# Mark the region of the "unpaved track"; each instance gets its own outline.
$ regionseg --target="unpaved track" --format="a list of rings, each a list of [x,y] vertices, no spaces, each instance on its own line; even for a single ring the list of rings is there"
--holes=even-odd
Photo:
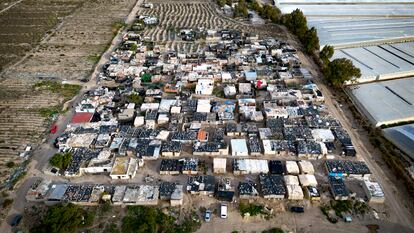
[[[16,1],[11,4],[7,7],[1,10],[0,9],[0,14],[4,13],[5,12],[13,7],[18,4],[22,2],[24,0],[19,0],[17,1]]]
[[[38,175],[42,176],[41,171],[46,164],[48,160],[56,151],[51,144],[57,136],[61,134],[68,124],[74,113],[70,109],[66,114],[59,119],[57,123],[59,132],[54,135],[49,136],[46,143],[40,146],[37,150],[33,152],[33,156],[34,164],[29,165],[28,175],[22,180],[20,185],[17,189],[15,193],[14,203],[10,209],[7,216],[1,225],[0,230],[1,233],[7,233],[13,231],[8,223],[15,214],[23,212],[26,205],[25,196],[29,188],[35,181]],[[111,45],[107,51],[102,55],[100,60],[97,64],[89,82],[86,84],[78,96],[73,99],[72,105],[74,105],[80,101],[83,94],[87,90],[94,88],[96,85],[96,75],[99,73],[101,66],[108,62],[111,54],[115,49],[118,43],[122,41],[122,37],[126,31],[125,27],[120,33],[118,33],[112,41]],[[125,21],[126,25],[132,23],[141,4],[142,4],[143,0],[137,0],[136,4],[127,17]]]
[[[370,141],[366,138],[362,138],[361,133],[352,127],[352,119],[348,119],[345,114],[343,109],[340,108],[338,103],[332,98],[333,95],[331,89],[326,86],[319,78],[315,78],[315,82],[324,95],[325,99],[325,104],[333,116],[338,119],[349,134],[358,154],[357,156],[364,159],[364,160],[368,165],[374,177],[382,186],[385,196],[387,205],[392,213],[389,218],[390,221],[399,223],[410,228],[414,229],[414,219],[409,209],[404,206],[404,200],[400,200],[396,194],[400,188],[395,185],[387,176],[393,175],[386,167],[387,173],[375,162],[375,158],[378,159],[378,156],[374,156],[367,145]],[[313,61],[307,57],[303,56],[302,60],[306,59],[308,64],[309,64],[313,67],[317,67]],[[319,70],[312,69],[312,73],[318,77],[323,77]]]

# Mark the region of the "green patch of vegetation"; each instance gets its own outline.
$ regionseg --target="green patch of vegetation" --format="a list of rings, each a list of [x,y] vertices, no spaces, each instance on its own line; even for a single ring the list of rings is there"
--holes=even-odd
[[[153,50],[155,45],[153,41],[143,41],[143,45],[147,47],[147,49],[151,51],[152,50]]]
[[[240,213],[243,217],[247,215],[247,214],[251,216],[256,216],[262,214],[264,214],[264,210],[263,212],[264,207],[260,205],[245,203],[241,202],[239,205],[238,209]]]
[[[120,233],[120,232],[117,225],[113,223],[109,224],[107,224],[103,232],[106,233]]]
[[[112,210],[112,206],[110,202],[109,201],[104,203],[100,206],[100,211],[101,215],[103,215],[111,211]]]
[[[4,198],[9,196],[9,193],[5,190],[4,189],[1,193],[1,196],[4,197]]]
[[[32,233],[68,233],[77,232],[79,228],[89,226],[93,220],[94,214],[88,212],[84,210],[80,207],[71,203],[66,205],[60,204],[53,206],[49,207],[45,215],[38,224],[33,227],[29,232]]]
[[[281,19],[282,24],[286,26],[293,34],[297,36],[302,43],[307,54],[312,54],[319,49],[319,39],[317,35],[317,30],[313,27],[309,29],[307,25],[307,20],[302,11],[297,9],[292,12],[288,14],[283,15]]]
[[[138,45],[136,44],[132,44],[129,50],[135,52],[137,51],[138,47]]]
[[[356,201],[353,204],[353,211],[355,214],[359,214],[363,215],[367,213],[370,207],[369,206],[369,205],[364,202]]]
[[[196,88],[196,85],[194,84],[188,84],[182,88],[184,92],[185,91],[188,91],[194,93]]]
[[[351,60],[344,58],[339,58],[341,59],[336,59],[331,62],[330,61],[327,65],[323,70],[324,75],[326,80],[335,87],[341,87],[345,82],[350,81],[352,82],[361,77],[361,73],[360,69],[354,66]]]
[[[258,2],[254,0],[250,2],[249,8],[257,12],[263,19],[267,19],[274,23],[278,23],[280,22],[281,14],[282,16],[280,9],[276,7],[272,6],[268,4],[263,5],[263,8]]]
[[[6,163],[6,166],[9,168],[13,168],[16,164],[12,161],[10,161]]]
[[[90,55],[86,58],[94,64],[97,64],[101,58],[101,55],[99,54],[93,54],[95,55]]]
[[[58,153],[52,156],[49,160],[50,165],[51,165],[58,168],[62,170],[65,170],[68,166],[72,159],[72,154],[71,152],[67,152],[65,153]]]
[[[355,214],[360,214],[362,215],[368,212],[369,208],[369,207],[366,203],[355,200],[331,200],[329,204],[327,205],[322,205],[320,208],[322,212],[327,218],[331,223],[336,223],[338,220],[338,218],[344,218],[344,214],[348,213]],[[332,209],[335,213],[336,217],[333,216],[329,213]]]
[[[331,209],[331,207],[327,205],[324,205],[320,207],[321,210],[323,214],[327,217],[328,221],[334,224],[338,222],[338,219],[330,215],[329,212]]]
[[[334,53],[334,47],[329,45],[325,45],[320,52],[319,55],[320,58],[323,63],[324,66],[328,65],[330,61],[329,59],[332,58],[332,57]]]
[[[16,177],[15,178],[12,182],[12,184],[13,186],[25,176],[26,176],[27,172],[25,171],[23,172],[22,172]]]
[[[233,10],[233,13],[234,17],[247,17],[248,15],[248,6],[245,0],[239,0],[235,6]]]
[[[215,96],[220,97],[218,98],[222,98],[226,97],[224,95],[224,91],[222,87],[216,86],[215,86],[213,90],[213,93],[211,93]]]
[[[126,26],[127,25],[123,22],[119,21],[115,22],[113,22],[111,26],[112,32],[114,35],[115,36],[121,28]]]
[[[138,94],[134,93],[129,95],[128,95],[125,97],[127,102],[137,104],[135,105],[140,105],[142,104],[144,100],[143,97]]]
[[[271,229],[263,231],[261,232],[264,233],[284,233],[284,231],[280,228],[271,228]]]
[[[36,83],[33,87],[34,89],[39,90],[47,90],[53,93],[56,93],[61,95],[67,99],[70,99],[77,95],[81,89],[81,86],[79,85],[67,84],[63,84],[59,82],[53,81],[41,81]]]
[[[218,0],[216,1],[219,6],[222,7],[226,4],[226,0]]]
[[[147,83],[151,82],[152,77],[151,74],[146,73],[141,76],[141,81],[145,83]]]
[[[343,218],[343,216],[342,214],[346,212],[351,212],[352,210],[352,201],[350,200],[338,200],[340,201],[331,200],[330,204],[332,209],[335,211],[336,216]]]
[[[2,204],[2,208],[5,209],[12,205],[13,201],[13,199],[8,198],[4,200]]]
[[[172,233],[186,233],[195,232],[200,226],[200,222],[196,216],[196,215],[191,216],[184,219],[181,224],[177,224],[175,218],[171,216],[164,214],[160,209],[152,207],[138,206],[127,206],[127,216],[124,217],[122,221],[122,232],[127,233],[155,233],[159,232]]]
[[[47,107],[41,108],[38,110],[40,114],[42,117],[49,118],[57,114],[58,114],[62,113],[61,108],[58,106],[54,106],[50,107]]]

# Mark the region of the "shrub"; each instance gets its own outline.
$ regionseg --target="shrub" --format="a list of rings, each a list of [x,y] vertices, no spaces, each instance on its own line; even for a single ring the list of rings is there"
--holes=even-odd
[[[280,228],[271,228],[271,229],[263,231],[261,232],[264,233],[284,233],[284,231]]]
[[[15,165],[16,164],[12,161],[10,161],[6,163],[6,166],[9,168],[13,168]]]
[[[336,59],[329,63],[325,69],[323,71],[326,80],[330,83],[335,87],[341,87],[345,82],[350,81],[352,82],[361,77],[361,73],[360,69],[354,66],[351,60],[344,58],[339,58],[341,59]]]
[[[77,232],[78,228],[85,226],[93,221],[94,214],[86,211],[76,205],[72,204],[62,205],[64,204],[59,204],[49,208],[45,215],[39,223],[31,229],[30,228],[30,233],[68,233]]]
[[[3,201],[2,206],[4,209],[12,205],[13,201],[13,199],[8,198]]]
[[[247,214],[249,214],[251,216],[255,216],[263,213],[263,206],[259,205],[251,204],[246,204],[242,202],[239,204],[239,208],[238,208],[240,212],[243,217]]]
[[[72,153],[68,152],[66,153],[58,153],[51,157],[49,160],[50,165],[51,165],[60,169],[63,170],[67,168],[72,159]]]

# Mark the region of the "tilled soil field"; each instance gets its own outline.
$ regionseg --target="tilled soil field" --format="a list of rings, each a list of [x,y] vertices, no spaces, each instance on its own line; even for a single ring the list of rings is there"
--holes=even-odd
[[[279,38],[285,38],[285,35],[278,26],[260,25],[252,25],[245,19],[235,19],[225,15],[218,7],[215,1],[209,0],[204,1],[190,0],[173,0],[169,1],[157,0],[152,0],[147,2],[153,3],[153,8],[141,8],[138,14],[143,15],[156,16],[160,22],[156,26],[148,27],[144,30],[144,35],[151,40],[165,45],[169,49],[175,49],[181,52],[195,52],[204,46],[198,42],[186,42],[177,37],[177,32],[181,29],[195,29],[199,28],[210,29],[236,29],[245,32],[249,32],[258,34],[262,36],[276,36]]]
[[[90,76],[96,61],[90,57],[99,56],[108,46],[118,28],[114,25],[122,23],[137,0],[24,0],[0,14],[0,66],[6,66],[1,74],[0,85],[0,184],[7,178],[12,168],[6,166],[7,162],[12,161],[17,164],[24,160],[18,156],[28,145],[37,146],[41,141],[45,132],[48,128],[49,121],[39,113],[41,108],[48,108],[61,105],[64,99],[61,95],[47,91],[36,91],[32,86],[43,78],[53,79],[57,81],[66,80],[77,80]],[[17,2],[15,1],[0,1],[0,12],[3,7],[3,2]]]

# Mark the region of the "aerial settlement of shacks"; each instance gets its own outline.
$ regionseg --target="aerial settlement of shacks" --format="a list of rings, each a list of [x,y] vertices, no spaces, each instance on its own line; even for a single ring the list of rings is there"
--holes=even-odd
[[[26,196],[29,201],[64,202],[91,205],[99,203],[99,199],[107,200],[116,205],[155,205],[163,201],[169,201],[172,206],[181,205],[185,194],[213,196],[220,200],[232,201],[236,198],[246,199],[255,198],[297,200],[309,199],[315,201],[321,198],[319,187],[321,182],[329,185],[333,199],[349,199],[353,194],[346,186],[346,179],[360,179],[370,202],[383,202],[384,196],[380,185],[374,181],[366,164],[356,158],[356,152],[349,136],[338,121],[323,107],[324,99],[309,72],[303,67],[295,49],[285,42],[274,38],[260,38],[256,35],[235,30],[185,30],[180,34],[183,39],[206,38],[207,44],[194,53],[185,53],[178,48],[171,48],[146,40],[141,30],[147,25],[157,24],[157,17],[146,16],[140,18],[129,30],[98,77],[99,87],[83,95],[71,122],[63,134],[53,144],[61,151],[73,154],[69,165],[65,170],[50,169],[46,171],[75,179],[80,176],[107,175],[114,180],[121,179],[129,183],[115,184],[83,184],[61,183],[40,180],[31,187]],[[155,173],[162,182],[144,182],[140,179],[148,168],[148,164],[159,164]],[[186,176],[187,183],[162,181],[166,176]],[[230,182],[231,178],[248,175],[249,179],[238,183]],[[326,170],[314,167],[314,163],[323,164]],[[216,176],[230,178],[223,181]]]

